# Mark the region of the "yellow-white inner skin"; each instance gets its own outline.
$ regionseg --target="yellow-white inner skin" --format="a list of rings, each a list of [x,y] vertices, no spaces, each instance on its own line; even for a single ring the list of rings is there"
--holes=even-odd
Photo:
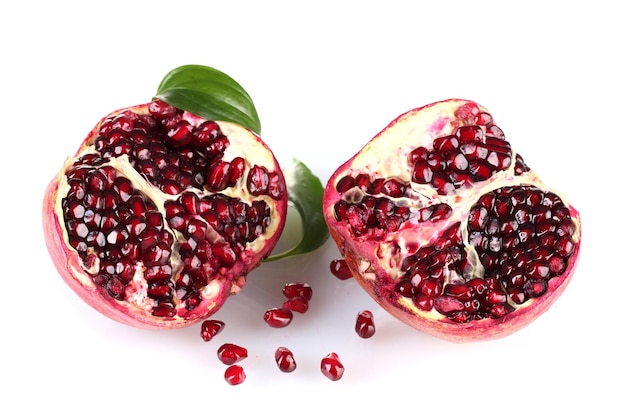
[[[355,177],[360,173],[367,173],[374,178],[395,178],[411,186],[410,196],[397,198],[386,197],[399,206],[405,206],[415,210],[439,203],[448,204],[454,211],[447,219],[436,222],[419,222],[412,218],[405,222],[400,230],[389,233],[385,241],[378,243],[370,255],[360,255],[358,267],[360,274],[364,279],[372,282],[377,279],[370,260],[374,260],[394,280],[398,280],[402,274],[400,256],[409,254],[407,247],[415,249],[431,244],[437,232],[444,231],[460,220],[463,241],[468,259],[473,264],[473,271],[465,273],[473,277],[483,277],[484,269],[480,262],[475,248],[469,244],[467,230],[467,214],[478,198],[488,192],[504,186],[514,186],[530,183],[545,191],[545,186],[534,171],[530,170],[518,176],[514,175],[516,152],[512,149],[512,159],[509,169],[495,173],[489,180],[474,183],[471,190],[462,189],[447,195],[441,195],[430,185],[411,182],[412,168],[408,162],[408,157],[412,150],[420,146],[431,149],[435,138],[453,134],[458,126],[464,125],[455,115],[455,111],[466,101],[450,101],[439,103],[404,115],[364,147],[344,172],[337,175],[337,181],[347,175]],[[411,311],[418,311],[410,298],[401,297],[399,303]],[[419,311],[422,316],[437,319],[445,317],[434,309],[427,313]],[[453,280],[457,273],[448,271],[446,282]],[[487,110],[479,106],[480,111],[487,112]],[[577,236],[580,229],[576,225]],[[514,302],[508,301],[511,305],[516,306]]]
[[[254,162],[272,172],[277,170],[273,156],[250,132],[235,124],[219,121],[218,125],[231,144],[226,148],[222,160],[231,162],[237,156],[243,157],[246,162]],[[167,194],[151,184],[133,168],[126,155],[112,158],[106,164],[115,168],[120,176],[128,178],[135,189],[140,191],[155,204],[158,211],[165,215],[164,202],[177,200],[180,195]],[[144,268],[142,261],[138,261],[132,282],[134,286],[128,286],[126,292],[126,302],[120,300],[118,304],[128,304],[149,311],[155,304],[155,300],[147,296],[148,285],[143,276]],[[246,250],[258,253],[263,249],[268,237],[273,237],[281,221],[281,214],[276,210],[274,205],[270,205],[271,211],[271,223],[266,229],[265,234],[246,244]],[[66,196],[70,188],[65,173],[74,164],[75,158],[67,158],[59,177],[59,192],[56,196],[55,211],[61,225],[63,225],[62,199]],[[87,267],[80,258],[80,266],[71,266],[75,278],[79,279],[83,286],[89,289],[97,288],[90,275],[99,272],[100,262],[94,253],[94,264]],[[236,185],[220,191],[226,195],[236,197],[247,204],[259,199],[250,194],[245,184],[250,168],[247,163],[243,175]],[[202,290],[201,295],[203,299],[210,301],[222,292],[223,284],[213,277]],[[171,260],[173,277],[182,269],[183,264],[177,250],[173,249]],[[223,240],[217,232],[207,223],[207,239],[212,242]],[[171,229],[166,222],[164,228],[168,231],[179,241],[185,241],[181,232]],[[80,151],[80,155],[97,153],[94,145],[90,143]],[[215,194],[205,189],[201,191],[194,191],[200,198]],[[67,231],[63,228],[65,244],[69,250],[76,252],[70,245]],[[237,283],[233,282],[231,292],[238,292]]]

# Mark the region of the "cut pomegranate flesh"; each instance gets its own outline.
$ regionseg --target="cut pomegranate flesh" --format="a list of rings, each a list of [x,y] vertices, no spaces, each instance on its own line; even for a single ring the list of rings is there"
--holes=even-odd
[[[416,328],[453,341],[464,341],[503,337],[525,326],[550,307],[561,294],[571,279],[577,262],[581,235],[579,214],[562,195],[547,187],[513,148],[486,109],[474,102],[452,99],[413,110],[397,118],[352,158],[336,170],[327,183],[324,196],[324,214],[332,236],[354,277],[380,305],[396,317]]]
[[[271,151],[253,132],[233,123],[208,121],[158,101],[115,111],[101,120],[83,142],[76,154],[67,160],[59,174],[49,185],[43,206],[44,226],[48,248],[57,269],[71,288],[88,303],[109,317],[127,324],[143,328],[182,327],[204,319],[219,309],[229,295],[236,294],[245,283],[246,276],[274,247],[283,229],[287,207],[287,196],[282,172]]]
[[[323,357],[320,364],[320,368],[323,375],[332,381],[336,381],[340,380],[343,376],[345,370],[343,365],[337,354],[332,352],[327,355]]]

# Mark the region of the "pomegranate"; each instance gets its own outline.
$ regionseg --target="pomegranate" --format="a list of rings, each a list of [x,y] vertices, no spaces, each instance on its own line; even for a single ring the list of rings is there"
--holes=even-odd
[[[354,156],[336,170],[326,185],[323,201],[324,216],[332,236],[356,280],[389,313],[415,328],[452,341],[484,340],[504,337],[524,327],[548,309],[563,292],[573,275],[579,254],[581,227],[579,214],[564,197],[547,186],[512,147],[490,113],[483,106],[468,100],[450,99],[412,110],[398,117],[368,143]]]
[[[217,311],[229,296],[237,293],[245,283],[247,274],[269,255],[280,237],[285,223],[288,197],[283,173],[272,152],[255,132],[235,122],[213,121],[156,99],[151,102],[114,111],[97,123],[72,157],[68,158],[47,189],[43,206],[43,223],[48,248],[57,269],[69,286],[87,303],[111,318],[126,324],[143,328],[177,328],[199,322]],[[201,71],[207,68],[191,67],[183,71]],[[220,73],[220,82],[226,83],[224,75]]]

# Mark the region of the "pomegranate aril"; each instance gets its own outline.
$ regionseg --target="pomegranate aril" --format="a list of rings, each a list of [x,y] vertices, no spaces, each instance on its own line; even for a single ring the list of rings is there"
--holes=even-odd
[[[280,371],[287,373],[293,372],[297,367],[297,365],[292,351],[285,347],[281,347],[276,348],[275,355],[275,360],[278,367]]]
[[[238,385],[243,383],[246,379],[246,375],[244,369],[239,365],[231,365],[226,369],[224,374],[224,378],[227,383],[231,385]]]
[[[217,351],[217,355],[220,361],[226,365],[231,365],[236,363],[243,359],[248,358],[248,353],[247,349],[238,345],[231,343],[225,343],[219,347]]]
[[[292,322],[293,318],[293,311],[283,308],[272,308],[265,311],[263,319],[270,327],[279,328],[286,327]]]
[[[200,334],[202,339],[206,342],[211,340],[219,333],[224,329],[225,325],[224,321],[210,319],[202,322]]]
[[[309,301],[310,301],[312,297],[313,291],[309,284],[305,283],[297,282],[299,283],[288,283],[284,286],[282,291],[284,296],[289,299],[301,297]]]
[[[332,274],[336,277],[341,280],[345,280],[354,277],[348,266],[347,262],[343,259],[333,259],[330,264],[330,270]]]
[[[362,310],[357,315],[355,326],[355,330],[358,336],[365,339],[372,337],[375,333],[375,326],[373,317],[373,313],[369,310]]]
[[[345,369],[337,354],[332,352],[322,358],[320,365],[320,368],[323,375],[332,381],[336,381],[340,380],[343,376]]]
[[[247,185],[248,189],[252,195],[257,196],[266,194],[268,189],[269,183],[269,175],[267,171],[264,167],[256,166],[256,165],[250,169],[247,180]]]
[[[283,308],[290,311],[300,313],[306,313],[309,307],[307,298],[300,296],[296,296],[291,298],[290,298],[283,302]]]

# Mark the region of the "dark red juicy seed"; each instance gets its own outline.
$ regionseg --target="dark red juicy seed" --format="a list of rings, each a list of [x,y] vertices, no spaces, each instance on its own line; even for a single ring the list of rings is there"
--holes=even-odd
[[[282,307],[293,312],[302,313],[307,313],[309,306],[308,299],[302,296],[295,296],[284,301]]]
[[[239,365],[231,365],[225,370],[224,377],[226,382],[231,385],[237,385],[241,384],[245,381],[246,377],[243,367]]]
[[[227,365],[231,365],[236,363],[243,359],[248,358],[248,353],[247,349],[238,345],[231,343],[225,343],[219,347],[217,351],[217,355],[221,362]]]
[[[320,367],[322,374],[332,381],[336,381],[341,379],[344,373],[344,367],[337,354],[332,352],[322,358],[321,362]]]
[[[280,347],[276,348],[275,355],[275,360],[280,371],[287,373],[293,372],[296,369],[297,365],[292,351],[285,347]]]
[[[217,320],[213,320],[209,319],[204,321],[201,325],[201,330],[200,334],[202,339],[207,342],[213,339],[216,335],[222,331],[225,326],[224,322]]]
[[[363,310],[358,313],[355,326],[355,330],[358,336],[365,339],[372,337],[375,333],[375,326],[372,312],[368,310]]]
[[[128,112],[124,116],[124,124],[118,122],[119,116],[104,121],[94,142],[97,151],[105,158],[127,155],[130,162],[137,171],[145,176],[147,180],[166,193],[176,194],[190,187],[202,190],[205,183],[207,167],[218,165],[229,142],[214,122],[208,121],[195,127],[181,117],[183,112],[160,101],[154,101],[149,106],[150,115],[139,115]],[[210,134],[204,133],[208,129]]]
[[[282,291],[284,296],[289,299],[298,297],[302,297],[309,301],[311,300],[313,291],[310,285],[306,283],[296,282],[298,283],[291,283],[285,284]]]
[[[330,264],[330,270],[332,274],[341,280],[345,280],[354,277],[348,266],[346,261],[343,259],[333,259]]]
[[[270,326],[276,328],[280,328],[285,327],[290,324],[293,319],[293,312],[290,310],[280,307],[282,308],[272,308],[267,310],[264,315],[264,321]]]

